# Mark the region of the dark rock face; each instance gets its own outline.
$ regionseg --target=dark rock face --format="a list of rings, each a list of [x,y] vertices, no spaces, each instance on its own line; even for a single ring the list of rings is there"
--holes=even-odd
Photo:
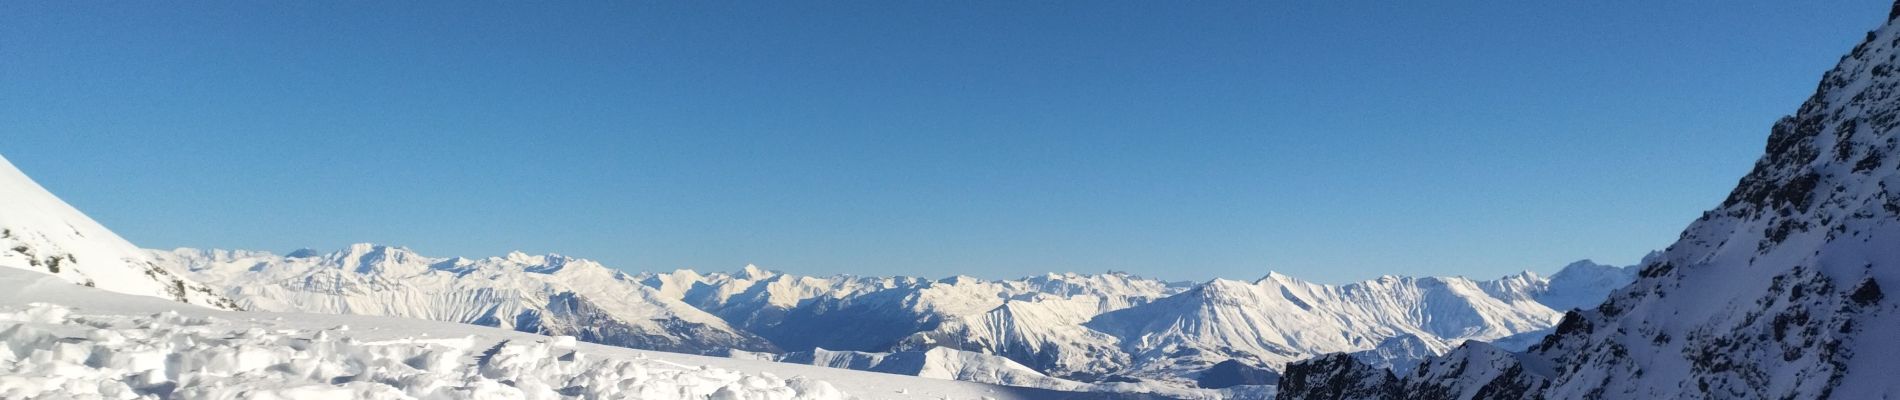
[[[1402,392],[1406,399],[1450,400],[1470,398],[1493,399],[1539,399],[1544,397],[1541,392],[1548,383],[1542,366],[1534,360],[1528,362],[1524,356],[1483,343],[1472,343],[1457,349],[1443,357],[1436,358],[1404,379]]]
[[[1234,360],[1229,360],[1217,364],[1201,372],[1197,379],[1197,385],[1203,388],[1209,388],[1216,389],[1247,385],[1272,385],[1279,381],[1280,375],[1270,370],[1249,366]]]
[[[1364,373],[1331,357],[1296,363],[1282,380],[1281,398],[1506,399],[1623,399],[1627,398],[1754,399],[1900,398],[1900,383],[1890,377],[1900,362],[1900,307],[1881,288],[1900,283],[1900,168],[1894,156],[1900,140],[1900,33],[1890,14],[1888,25],[1873,32],[1823,77],[1813,96],[1771,128],[1763,156],[1721,204],[1685,229],[1679,241],[1641,267],[1635,281],[1592,309],[1569,312],[1551,336],[1522,353],[1506,352],[1482,343],[1469,343],[1399,379],[1397,391],[1385,398],[1375,391],[1346,396],[1341,391],[1366,387]]]
[[[1401,391],[1400,381],[1388,370],[1371,366],[1357,360],[1348,355],[1336,353],[1287,365],[1286,370],[1279,382],[1279,391],[1276,398],[1280,400],[1381,400],[1405,398]]]

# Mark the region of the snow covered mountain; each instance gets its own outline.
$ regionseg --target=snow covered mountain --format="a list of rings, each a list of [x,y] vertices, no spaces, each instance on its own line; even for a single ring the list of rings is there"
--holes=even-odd
[[[1198,285],[1164,282],[1122,274],[1052,274],[1016,280],[990,281],[961,276],[936,281],[907,277],[799,277],[750,266],[731,274],[684,271],[627,275],[583,259],[519,254],[481,259],[423,257],[403,248],[361,244],[331,253],[299,251],[285,257],[263,252],[182,249],[150,252],[147,257],[197,279],[220,284],[239,305],[260,310],[396,316],[492,326],[538,333],[575,336],[584,341],[636,348],[705,354],[793,352],[751,358],[827,364],[815,353],[880,359],[858,367],[885,372],[925,374],[924,365],[954,360],[957,368],[1034,373],[999,376],[958,372],[943,375],[991,383],[1058,389],[1118,382],[1149,381],[1161,386],[1196,387],[1225,362],[1232,371],[1274,373],[1287,361],[1330,352],[1361,352],[1370,357],[1388,357],[1381,365],[1402,370],[1463,340],[1486,340],[1548,329],[1559,313],[1535,301],[1554,287],[1589,285],[1527,273],[1489,282],[1460,278],[1386,278],[1342,286],[1314,285],[1275,273],[1255,283],[1218,280]],[[1600,276],[1573,271],[1579,268],[1616,272],[1617,268],[1579,262],[1553,277]],[[895,369],[883,360],[930,360]]]
[[[1403,369],[1466,340],[1520,338],[1531,332],[1546,332],[1562,314],[1538,300],[1587,296],[1627,284],[1625,269],[1581,261],[1548,278],[1528,272],[1489,282],[1462,278],[1385,278],[1343,286],[1317,285],[1275,273],[1254,283],[1220,280],[1199,284],[1170,283],[1123,274],[1052,274],[1016,280],[991,281],[961,276],[933,281],[914,278],[800,277],[750,266],[733,274],[686,271],[644,275],[642,282],[723,317],[740,329],[756,332],[788,351],[836,349],[868,353],[920,352],[943,348],[1000,356],[1055,378],[1087,382],[1147,381],[1193,387],[1217,364],[1234,361],[1251,370],[1277,371],[1287,362],[1330,352],[1364,351],[1393,358],[1386,363]]]
[[[14,268],[54,275],[73,283],[116,292],[156,297],[205,306],[229,309],[237,307],[234,303],[221,297],[212,289],[176,274],[156,264],[141,250],[44,189],[4,158],[0,157],[0,236],[0,267]]]
[[[1604,398],[1728,399],[1732,398],[1867,399],[1900,397],[1900,380],[1893,379],[1892,362],[1900,357],[1900,304],[1883,290],[1900,284],[1900,155],[1900,27],[1900,2],[1884,23],[1823,76],[1815,95],[1771,128],[1764,155],[1720,205],[1689,225],[1678,242],[1642,265],[1636,281],[1593,308],[1569,313],[1548,337],[1524,352],[1511,352],[1488,344],[1469,343],[1401,378],[1366,373],[1367,364],[1331,356],[1291,365],[1279,398],[1438,399]]]
[[[1621,269],[1581,261],[1548,278],[1529,272],[1494,280],[1389,277],[1341,286],[1313,284],[1276,273],[1254,283],[1220,280],[1199,284],[1171,283],[1125,274],[1047,274],[1023,279],[995,281],[964,277],[930,280],[910,277],[800,276],[748,266],[733,273],[682,271],[628,275],[583,259],[519,254],[481,259],[423,257],[403,248],[362,244],[329,254],[301,250],[286,257],[262,252],[181,249],[151,252],[149,257],[197,279],[220,284],[237,304],[261,310],[395,316],[458,322],[577,337],[584,341],[629,347],[704,354],[726,354],[732,349],[751,358],[821,363],[851,354],[857,359],[928,360],[1009,372],[1011,364],[1033,373],[1004,379],[993,375],[949,374],[985,382],[1068,390],[1078,383],[1153,382],[1148,386],[1195,387],[1212,375],[1261,376],[1279,371],[1286,362],[1331,352],[1366,352],[1368,357],[1386,357],[1381,365],[1403,369],[1466,340],[1490,340],[1549,330],[1561,314],[1537,301],[1561,290],[1607,292]],[[862,360],[857,366],[878,371],[923,374],[923,368],[894,368]]]
[[[1606,299],[1611,291],[1624,287],[1636,279],[1637,268],[1619,267],[1597,264],[1587,259],[1567,266],[1551,277],[1543,288],[1533,292],[1533,298],[1539,302],[1559,311],[1592,308]],[[1662,253],[1652,253],[1645,261],[1658,257]]]
[[[1123,374],[1150,379],[1184,378],[1228,359],[1277,372],[1285,363],[1327,353],[1372,349],[1391,338],[1415,337],[1423,348],[1435,354],[1463,341],[1495,339],[1551,326],[1561,314],[1522,295],[1499,298],[1484,290],[1482,283],[1463,278],[1413,278],[1391,277],[1339,286],[1313,284],[1275,273],[1254,282],[1216,280],[1150,304],[1107,313],[1088,322],[1088,327],[1121,338],[1121,348],[1133,358],[1132,368]]]
[[[1089,328],[1085,324],[1100,313],[1101,299],[1095,296],[1063,297],[1045,294],[1037,294],[1008,301],[981,314],[954,317],[940,321],[935,328],[910,334],[893,346],[893,350],[914,350],[944,347],[992,354],[1036,366],[1042,371],[1058,376],[1091,381],[1101,380],[1120,372],[1130,364],[1130,357],[1120,349],[1118,337]]]
[[[150,257],[190,276],[223,288],[222,293],[246,308],[267,311],[394,316],[499,327],[534,333],[574,336],[588,342],[644,349],[703,354],[723,354],[728,349],[773,352],[776,348],[760,337],[733,328],[721,319],[640,284],[635,277],[587,260],[555,255],[532,256],[520,253],[479,259],[423,257],[405,248],[359,244],[326,255],[304,250],[285,257],[263,252],[182,249],[150,252]]]
[[[1351,357],[1358,361],[1378,368],[1390,370],[1397,374],[1403,375],[1415,368],[1422,362],[1440,354],[1439,350],[1434,350],[1428,342],[1414,335],[1402,335],[1386,339],[1373,349],[1350,353]]]

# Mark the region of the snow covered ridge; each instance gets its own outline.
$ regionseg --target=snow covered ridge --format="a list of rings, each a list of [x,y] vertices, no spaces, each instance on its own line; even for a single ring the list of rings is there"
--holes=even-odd
[[[176,275],[171,271],[154,264],[144,252],[47,191],[4,158],[0,157],[0,227],[0,267],[21,269],[50,274],[74,283],[117,292],[158,297],[205,306],[228,309],[236,308],[235,304],[221,297],[212,289]]]
[[[1199,284],[1169,283],[1122,274],[1053,274],[998,282],[959,276],[935,281],[915,278],[801,277],[749,267],[735,274],[684,272],[646,274],[645,282],[725,318],[735,326],[756,332],[789,351],[828,349],[878,353],[917,352],[943,348],[1001,356],[1052,377],[1088,383],[1139,382],[1194,388],[1216,364],[1236,359],[1252,369],[1279,371],[1285,362],[1330,352],[1371,350],[1387,339],[1411,334],[1437,352],[1464,340],[1486,340],[1547,330],[1562,313],[1538,303],[1553,296],[1575,297],[1604,292],[1633,280],[1635,271],[1580,261],[1549,279],[1530,272],[1488,282],[1459,278],[1385,278],[1341,286],[1313,284],[1275,273],[1255,282],[1217,280]],[[1417,360],[1392,360],[1394,366]]]
[[[962,276],[936,280],[911,277],[797,276],[749,266],[731,274],[682,271],[626,275],[591,261],[556,255],[532,256],[519,253],[479,259],[425,257],[403,248],[361,244],[330,253],[299,251],[285,257],[263,252],[182,249],[150,252],[152,258],[194,278],[226,287],[225,294],[248,309],[395,316],[501,327],[625,347],[705,354],[752,353],[754,358],[1061,390],[1098,390],[1206,394],[1186,390],[1214,381],[1199,379],[1219,363],[1237,361],[1239,370],[1279,371],[1286,362],[1331,352],[1370,351],[1396,337],[1411,338],[1381,352],[1386,364],[1400,369],[1466,340],[1491,340],[1550,329],[1561,314],[1539,301],[1603,293],[1634,278],[1629,270],[1580,261],[1551,278],[1525,273],[1494,280],[1389,277],[1347,285],[1319,285],[1274,273],[1256,282],[1217,280],[1201,284],[1171,283],[1124,274],[1052,274],[999,282]],[[813,354],[852,355],[861,362],[829,362]],[[912,360],[900,368],[883,360]]]
[[[299,252],[287,257],[262,252],[179,250],[150,252],[150,258],[194,278],[219,285],[226,295],[248,310],[390,316],[494,326],[538,334],[575,336],[584,341],[632,348],[702,354],[724,354],[726,350],[777,351],[768,341],[730,326],[723,320],[640,284],[633,276],[601,266],[595,262],[556,255],[532,256],[520,253],[480,259],[423,257],[405,248],[360,244],[332,253]]]
[[[1763,156],[1720,205],[1686,228],[1679,241],[1643,264],[1636,282],[1613,293],[1597,307],[1567,314],[1551,335],[1521,353],[1483,344],[1467,344],[1400,377],[1369,374],[1365,363],[1337,356],[1295,363],[1281,382],[1280,398],[1429,399],[1622,398],[1728,399],[1733,398],[1865,399],[1900,398],[1900,380],[1892,379],[1900,360],[1900,301],[1884,293],[1900,285],[1900,73],[1900,1],[1888,20],[1823,76],[1815,94],[1771,129]]]

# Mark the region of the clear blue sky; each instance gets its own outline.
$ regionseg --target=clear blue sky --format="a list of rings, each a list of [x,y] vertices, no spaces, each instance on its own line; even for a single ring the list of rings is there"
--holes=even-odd
[[[1579,258],[1626,264],[1673,241],[1681,228],[1721,199],[1758,156],[1772,120],[1793,111],[1829,67],[1888,13],[1887,1],[1609,2],[807,2],[116,2],[0,1],[0,152],[64,198],[140,245],[292,250],[371,242],[405,245],[429,255],[489,256],[516,249],[587,256],[627,270],[734,269],[749,262],[800,273],[1020,276],[1043,272],[1125,270],[1169,279],[1254,278],[1273,270],[1330,283],[1388,274],[1494,276],[1525,269],[1548,271]]]

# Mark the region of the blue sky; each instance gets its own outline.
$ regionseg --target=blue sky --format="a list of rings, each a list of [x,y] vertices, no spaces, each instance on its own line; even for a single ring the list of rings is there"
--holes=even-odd
[[[339,248],[351,242],[397,243],[431,255],[488,256],[516,249],[583,256],[629,270],[734,269],[749,262],[798,273],[1019,276],[1051,271],[1123,270],[1170,279],[1254,278],[1274,270],[1329,283],[1389,274],[1495,276],[1526,269],[1548,271],[1579,258],[1626,264],[1670,243],[1687,223],[1720,200],[1758,156],[1771,121],[1796,109],[1825,70],[1887,15],[1886,1],[1808,2],[1099,2],[319,2],[0,2],[0,152],[62,197],[140,245],[262,249]]]

